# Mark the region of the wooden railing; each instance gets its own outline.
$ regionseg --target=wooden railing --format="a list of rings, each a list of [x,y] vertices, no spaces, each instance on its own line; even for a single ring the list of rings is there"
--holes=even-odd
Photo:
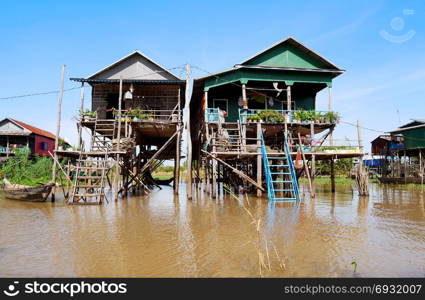
[[[149,109],[130,109],[132,110],[126,109],[128,110],[122,110],[120,115],[118,110],[113,110],[113,112],[115,119],[121,119],[122,122],[126,121],[130,122],[135,121],[150,121],[173,122],[181,122],[182,116],[182,111],[177,109],[171,110]],[[90,122],[90,121],[94,122],[97,117],[81,115],[80,117],[83,121]]]
[[[135,111],[129,110],[123,110],[120,119],[124,118],[130,121],[152,121],[175,122],[181,122],[181,110],[161,110],[149,109],[147,110],[139,110]],[[116,112],[115,115],[117,119],[119,116]]]
[[[15,151],[23,151],[21,152],[29,151],[29,148],[25,147],[12,148],[8,147],[0,146],[0,153],[9,154],[13,153]]]

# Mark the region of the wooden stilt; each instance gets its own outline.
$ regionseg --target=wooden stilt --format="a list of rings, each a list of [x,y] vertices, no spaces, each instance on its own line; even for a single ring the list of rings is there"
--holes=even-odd
[[[214,155],[204,150],[200,150],[204,153],[214,160],[215,160],[221,163],[225,166],[231,169],[233,173],[237,174],[240,177],[244,180],[252,184],[263,191],[264,193],[264,189],[263,187],[258,185],[257,182],[242,172],[233,167],[224,161],[220,159]]]
[[[191,99],[190,90],[190,65],[186,63],[186,86],[185,99],[186,107],[185,107],[187,119],[186,132],[187,130],[187,185],[186,187],[187,199],[190,200],[192,199],[192,147],[190,123],[190,103]]]
[[[57,124],[55,140],[55,145],[54,160],[52,170],[52,182],[56,182],[56,162],[58,158],[56,151],[58,150],[59,139],[61,123],[61,111],[63,95],[64,87],[64,77],[66,66],[67,65],[63,65],[62,67],[61,74],[61,86],[60,91],[58,97],[58,103],[57,120]],[[54,202],[55,200],[55,192],[56,190],[55,185],[52,189],[51,197],[51,201]]]
[[[213,199],[216,198],[217,188],[217,162],[218,161],[214,160],[212,162],[212,197]],[[212,149],[213,153],[214,155],[216,151],[215,141]]]
[[[304,169],[306,173],[309,183],[310,192],[311,198],[315,198],[315,191],[313,187],[312,180],[310,174],[309,167],[308,167],[306,158],[304,153],[303,146],[301,142],[301,137],[299,132],[298,134],[298,138],[300,150],[302,156]]]
[[[310,123],[310,127],[311,151],[312,152],[311,159],[311,172],[310,172],[313,190],[315,190],[315,180],[316,170],[316,166],[315,162],[316,162],[314,151],[315,153],[314,136],[314,123],[312,122]]]
[[[335,169],[334,164],[335,164],[333,155],[331,158],[330,165],[330,172],[331,188],[331,192],[334,193],[335,193]]]
[[[257,181],[258,185],[262,186],[262,157],[260,153],[258,156],[257,154],[257,177]],[[257,122],[257,152],[261,153],[260,152],[261,142],[261,133],[262,135],[261,123],[259,122]],[[261,197],[262,195],[262,191],[259,189],[257,189],[257,197]]]
[[[180,96],[181,98],[181,92],[179,87],[178,92],[178,113],[179,115],[178,120],[177,131],[178,133],[176,139],[176,151],[174,169],[174,184],[173,188],[174,190],[174,194],[178,195],[179,193],[180,172],[180,150],[181,144],[180,146],[181,138],[181,107],[180,103],[181,101]]]
[[[119,80],[119,84],[118,111],[118,121],[117,142],[117,151],[121,150],[120,149],[121,126],[122,104],[122,91],[123,79],[121,74]],[[118,153],[116,156],[115,173],[114,184],[115,200],[118,200],[119,187],[120,175],[120,156]]]

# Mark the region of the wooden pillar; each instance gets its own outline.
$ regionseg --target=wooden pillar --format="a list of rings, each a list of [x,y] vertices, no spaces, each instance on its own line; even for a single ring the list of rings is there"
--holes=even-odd
[[[181,130],[181,91],[179,86],[178,91],[178,120],[177,131],[178,131],[176,139],[176,151],[174,169],[174,184],[173,188],[174,190],[174,194],[177,195],[179,194],[180,171],[180,150]]]
[[[187,121],[186,129],[187,133],[187,185],[186,187],[187,199],[190,200],[192,199],[192,149],[190,115],[190,102],[191,98],[190,91],[190,65],[186,63],[186,85],[185,98],[186,108],[185,106]]]
[[[61,108],[63,96],[64,86],[64,77],[66,65],[62,65],[61,76],[61,86],[60,91],[58,95],[58,103],[57,120],[57,124],[55,141],[55,145],[54,160],[52,170],[52,182],[56,182],[56,163],[58,160],[57,152],[58,148],[60,131],[61,119]],[[55,200],[55,189],[56,191],[55,185],[52,190],[52,192],[51,199],[53,203]]]
[[[243,105],[243,109],[248,109],[248,102],[246,92],[246,84],[242,84],[242,93]]]
[[[10,150],[10,145],[9,136],[6,136],[6,156],[8,159]]]
[[[257,157],[257,183],[260,185],[262,185],[262,158],[261,154],[258,154]],[[257,122],[257,153],[261,153],[260,149],[261,145],[261,137],[262,133],[261,124],[260,122]],[[261,197],[262,196],[262,192],[261,190],[257,188],[257,197]]]
[[[422,151],[420,148],[418,152],[419,160],[419,173],[423,172],[422,171]]]
[[[291,87],[292,86],[288,85],[286,90],[287,94],[287,109],[288,113],[290,112],[292,108],[291,107]]]
[[[328,88],[328,110],[330,113],[333,109],[332,94],[332,88],[330,85]]]
[[[360,120],[357,120],[357,127],[358,141],[358,145],[361,152],[363,153],[362,139],[361,132]],[[363,158],[363,154],[360,159],[362,163]]]
[[[80,117],[78,125],[78,148],[81,152],[82,150],[82,146],[83,142],[82,137],[82,128],[81,119],[83,115],[84,111],[84,82],[82,82],[80,90]]]
[[[334,193],[335,193],[335,169],[334,164],[335,164],[333,155],[331,158],[330,165],[330,172],[331,188],[331,192]]]
[[[406,182],[408,173],[407,169],[408,165],[407,164],[407,159],[406,152],[404,149],[404,170],[405,184]]]
[[[315,150],[314,141],[313,142],[314,136],[314,124],[312,121],[310,124],[310,130],[311,146],[310,144],[311,150],[311,173],[310,171],[311,179],[312,189],[314,192],[315,195],[315,184],[314,186],[315,178],[315,153],[314,155]]]
[[[216,198],[217,186],[217,162],[214,158],[212,161],[212,197],[213,199]],[[214,155],[218,155],[216,153],[216,147],[215,143],[217,143],[214,141],[212,152]]]
[[[246,84],[242,84],[242,93],[243,105],[243,109],[248,109],[248,102],[246,92]],[[241,151],[245,151],[246,137],[246,122],[245,122],[243,123],[242,124],[242,142],[241,140],[242,147]]]
[[[207,194],[210,194],[210,161],[207,157],[206,160],[206,164],[205,168],[206,178],[206,188],[205,186]]]
[[[117,151],[120,151],[120,146],[121,128],[121,124],[122,104],[122,90],[123,80],[122,75],[120,75],[119,82],[119,88],[118,109],[118,122],[117,143]],[[116,156],[115,172],[116,171],[114,183],[115,195],[115,200],[118,200],[119,185],[120,177],[120,168],[119,164],[120,160],[120,156],[118,153]]]

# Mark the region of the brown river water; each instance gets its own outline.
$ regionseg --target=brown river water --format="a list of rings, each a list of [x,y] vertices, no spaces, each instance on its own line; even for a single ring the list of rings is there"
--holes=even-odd
[[[143,197],[134,197],[100,206],[67,206],[62,202],[28,203],[4,199],[0,193],[0,277],[249,277],[259,277],[258,234],[252,220],[241,203],[229,196],[213,200],[200,191],[193,201],[187,201],[184,194],[185,188],[182,184],[182,195],[173,198],[172,187],[167,187]],[[258,200],[255,196],[243,202],[255,219],[260,219],[260,234],[263,241],[261,247],[269,250],[268,268],[262,270],[262,275],[268,277],[386,277],[425,276],[425,215],[424,202],[425,192],[404,190],[398,187],[387,187],[372,183],[369,198],[361,199],[347,186],[338,186],[336,195],[329,194],[328,186],[318,186],[318,197],[311,201],[306,194],[300,206],[287,205],[269,206],[266,198]],[[357,262],[357,271],[353,274],[353,261]],[[279,260],[285,263],[285,269],[280,268]],[[278,252],[280,259],[275,255],[274,247]]]

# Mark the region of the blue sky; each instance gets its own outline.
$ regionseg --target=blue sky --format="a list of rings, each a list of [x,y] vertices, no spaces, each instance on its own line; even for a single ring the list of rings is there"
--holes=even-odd
[[[137,49],[167,68],[189,63],[214,72],[230,67],[288,36],[292,36],[347,71],[334,81],[334,107],[342,116],[342,120],[355,123],[359,119],[364,127],[385,131],[393,129],[413,118],[425,118],[424,106],[425,78],[424,1],[212,1],[76,1],[14,1],[2,0],[0,4],[0,97],[57,90],[60,84],[60,69],[62,64],[67,64],[65,88],[70,88],[78,85],[68,80],[69,77],[85,77]],[[56,111],[56,94],[1,101],[0,118],[12,117],[55,133]],[[73,118],[79,109],[79,90],[66,92],[63,100],[62,135],[72,143],[76,143],[76,127]],[[356,131],[352,126],[340,124],[335,134],[337,138],[356,138]],[[369,143],[378,133],[363,129],[364,145],[369,149]],[[318,95],[317,109],[327,109],[327,94],[323,92]],[[206,75],[194,69],[194,77]],[[91,93],[87,90],[87,102]]]

